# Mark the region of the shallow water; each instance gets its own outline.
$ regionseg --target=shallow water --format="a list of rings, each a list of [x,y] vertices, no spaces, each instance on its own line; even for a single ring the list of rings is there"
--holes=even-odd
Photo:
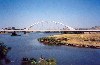
[[[11,51],[9,52],[7,57],[12,61],[10,64],[7,65],[20,65],[21,62],[20,62],[23,57],[29,57],[27,58],[35,57],[33,58],[39,59],[41,55],[46,58],[55,58],[57,61],[57,65],[100,65],[100,49],[83,48],[72,47],[64,46],[48,46],[44,45],[36,40],[38,39],[38,38],[51,35],[58,34],[60,33],[29,33],[27,34],[23,34],[20,36],[11,36],[8,34],[0,34],[0,41],[2,41],[8,46],[12,47]]]

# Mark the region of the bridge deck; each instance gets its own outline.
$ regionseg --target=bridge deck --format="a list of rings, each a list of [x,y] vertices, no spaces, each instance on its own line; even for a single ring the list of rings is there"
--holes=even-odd
[[[15,32],[13,31],[18,32],[26,32],[24,31],[29,32],[34,32],[41,31],[39,32],[51,31],[51,32],[54,31],[62,31],[75,32],[100,32],[100,30],[0,30],[0,32]]]

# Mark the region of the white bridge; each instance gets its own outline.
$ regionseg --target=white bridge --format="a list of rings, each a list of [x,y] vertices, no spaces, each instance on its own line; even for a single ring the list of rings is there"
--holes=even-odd
[[[76,32],[100,32],[100,30],[76,30],[73,28],[69,26],[59,22],[51,21],[43,21],[35,23],[34,24],[23,30],[0,30],[0,32],[15,32],[13,31],[18,32],[34,32],[41,31],[39,32],[52,31],[50,32],[55,31],[63,31]]]
[[[13,31],[18,32],[36,32],[41,31],[39,32],[51,31],[51,32],[54,31],[60,31],[73,32],[100,32],[100,30],[0,30],[0,32],[15,32]]]
[[[75,29],[62,23],[53,21],[43,21],[35,23],[28,28],[28,30],[42,30],[40,31],[44,30],[48,31],[49,29],[50,31],[57,30],[61,30],[59,31],[64,30],[75,30]]]

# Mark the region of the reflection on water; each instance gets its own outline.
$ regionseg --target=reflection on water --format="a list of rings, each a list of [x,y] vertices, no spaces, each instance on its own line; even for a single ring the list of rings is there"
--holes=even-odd
[[[25,35],[23,34],[20,36],[14,36],[12,37],[8,34],[5,35],[1,34],[0,35],[0,41],[3,41],[7,46],[12,47],[11,51],[9,51],[9,53],[7,55],[12,62],[9,64],[7,65],[20,65],[21,61],[22,58],[25,57],[30,58],[34,58],[38,60],[39,60],[39,59],[41,55],[46,58],[55,58],[57,62],[57,65],[100,65],[100,49],[96,49],[84,48],[68,47],[69,46],[48,46],[44,45],[37,41],[38,38],[50,35],[58,34],[56,33],[30,33]]]

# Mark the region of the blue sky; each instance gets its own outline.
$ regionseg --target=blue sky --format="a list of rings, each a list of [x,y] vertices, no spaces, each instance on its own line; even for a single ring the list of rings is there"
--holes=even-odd
[[[5,27],[14,26],[18,28],[21,28],[28,27],[34,23],[38,21],[43,21],[41,20],[48,21],[56,21],[61,22],[65,24],[74,28],[79,27],[87,27],[100,26],[100,0],[0,0],[0,28]]]

